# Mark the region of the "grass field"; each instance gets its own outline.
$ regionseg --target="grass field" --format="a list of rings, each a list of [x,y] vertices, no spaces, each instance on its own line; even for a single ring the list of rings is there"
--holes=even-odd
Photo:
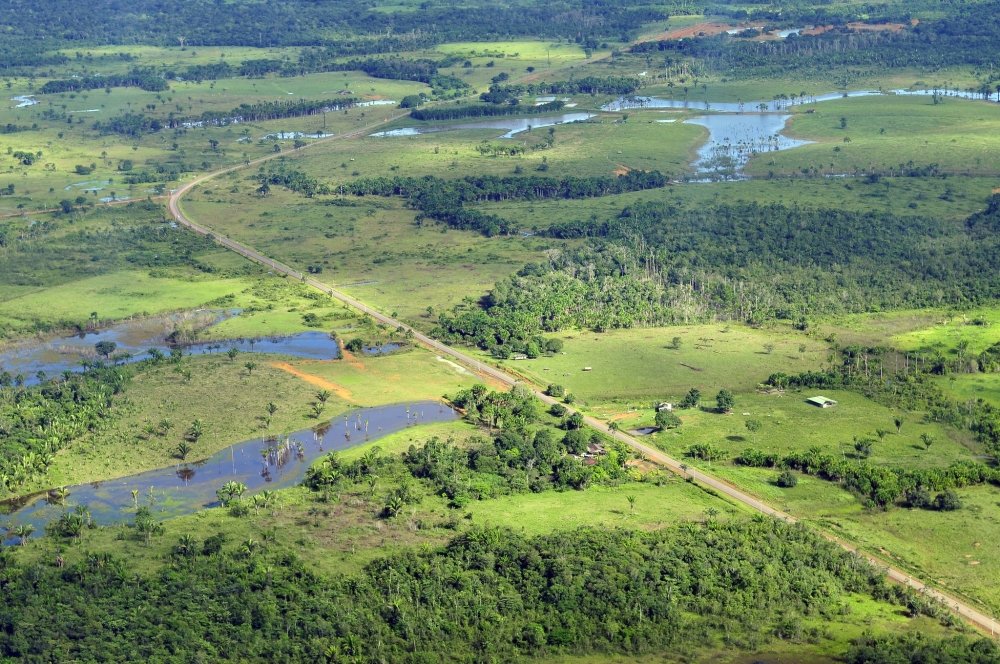
[[[526,361],[506,361],[504,366],[529,378],[543,386],[550,383],[561,383],[588,407],[648,406],[654,401],[677,401],[693,386],[712,397],[722,387],[741,392],[750,392],[774,371],[797,372],[822,364],[827,356],[826,346],[801,333],[779,330],[758,330],[738,325],[697,325],[610,331],[602,334],[579,331],[561,333],[555,336],[565,340],[564,353]],[[680,349],[670,349],[674,337],[680,337]]]
[[[503,202],[473,207],[516,221],[526,228],[543,228],[555,223],[585,220],[595,217],[602,220],[617,217],[623,208],[641,201],[666,201],[680,208],[695,208],[707,205],[725,205],[743,202],[840,208],[857,211],[876,211],[896,214],[930,216],[944,220],[959,221],[982,209],[996,182],[993,178],[962,178],[944,180],[925,178],[883,178],[878,183],[828,178],[753,180],[733,182],[695,183],[672,186],[662,190],[652,190],[584,200],[513,202]]]
[[[1000,144],[1000,106],[984,102],[950,99],[935,105],[929,97],[882,96],[839,100],[807,106],[813,113],[797,113],[790,124],[788,135],[815,142],[795,149],[758,157],[752,160],[748,172],[759,175],[768,173],[789,174],[813,168],[822,173],[845,173],[881,171],[909,163],[921,168],[936,163],[942,172],[982,175],[997,175],[996,155]]]
[[[0,197],[0,213],[52,208],[64,198],[73,201],[80,195],[94,204],[103,198],[145,198],[172,186],[166,176],[149,184],[127,185],[122,182],[129,172],[161,170],[180,174],[205,171],[272,153],[276,144],[289,151],[293,139],[275,139],[270,135],[286,131],[341,133],[370,124],[399,111],[393,105],[361,107],[320,116],[235,125],[162,131],[137,138],[100,134],[93,129],[94,123],[128,112],[141,111],[165,120],[169,114],[193,117],[208,111],[228,111],[244,103],[305,99],[337,99],[339,90],[349,89],[358,98],[399,100],[405,95],[429,91],[422,83],[374,79],[360,72],[335,72],[287,78],[249,79],[239,78],[213,82],[172,82],[170,90],[158,93],[129,88],[36,96],[38,104],[23,108],[0,107],[0,123],[37,128],[27,131],[0,135],[0,150],[41,152],[35,164],[26,167],[9,156],[0,158],[0,188],[14,183],[14,195]],[[31,94],[26,81],[9,89],[10,95]],[[93,168],[82,176],[75,167]]]
[[[414,226],[414,212],[404,208],[398,199],[359,199],[348,206],[328,205],[275,188],[267,199],[260,200],[242,180],[235,180],[242,192],[230,194],[227,186],[196,192],[183,206],[194,219],[205,220],[213,230],[238,239],[293,266],[317,265],[323,269],[318,278],[390,313],[395,312],[405,320],[431,326],[436,319],[425,318],[427,306],[439,310],[452,306],[466,296],[477,297],[486,292],[496,281],[541,256],[544,250],[559,243],[535,238],[484,238],[471,232],[446,231],[435,225]]]

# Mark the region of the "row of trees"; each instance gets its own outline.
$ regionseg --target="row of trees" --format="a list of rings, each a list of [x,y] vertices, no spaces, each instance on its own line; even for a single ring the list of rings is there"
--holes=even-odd
[[[424,121],[441,120],[451,120],[465,118],[492,117],[518,115],[540,114],[558,111],[564,109],[565,103],[558,100],[533,106],[522,106],[516,103],[516,98],[513,103],[502,105],[472,105],[450,106],[415,110],[411,112],[410,117],[416,120]]]
[[[49,80],[39,88],[38,92],[42,94],[52,94],[70,92],[78,92],[96,89],[119,87],[136,87],[143,90],[156,92],[168,89],[166,78],[151,67],[132,68],[125,74],[91,75],[67,79],[57,79]]]
[[[515,84],[493,83],[487,92],[480,94],[480,100],[495,104],[516,103],[517,99],[525,95],[580,94],[605,94],[623,96],[632,94],[640,88],[641,83],[638,78],[630,76],[588,76],[582,78],[559,81]]]
[[[471,176],[460,179],[446,180],[432,176],[421,177],[363,178],[337,187],[338,192],[359,196],[373,195],[406,197],[410,205],[421,211],[418,222],[427,217],[443,222],[452,228],[477,231],[487,236],[516,233],[519,229],[516,224],[495,215],[465,208],[464,204],[495,201],[590,198],[663,187],[667,184],[667,178],[657,171],[631,171],[625,175],[614,177],[601,176],[552,178],[540,176],[523,177]]]
[[[228,111],[207,111],[197,116],[190,117],[169,115],[165,120],[129,111],[104,121],[99,121],[94,125],[94,129],[104,134],[117,134],[137,138],[145,134],[157,132],[164,128],[176,128],[207,125],[222,126],[237,123],[256,122],[286,118],[303,117],[352,108],[360,102],[360,98],[344,97],[339,99],[323,100],[271,101],[251,103],[245,103]]]

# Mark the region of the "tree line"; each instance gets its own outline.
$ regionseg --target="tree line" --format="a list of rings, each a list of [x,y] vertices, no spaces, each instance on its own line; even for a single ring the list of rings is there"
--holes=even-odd
[[[410,117],[418,121],[451,120],[465,118],[488,117],[540,114],[559,111],[563,109],[566,103],[557,100],[533,106],[524,106],[517,104],[495,105],[473,105],[451,106],[423,109],[417,109],[411,112]]]
[[[491,85],[488,91],[480,95],[480,100],[494,104],[509,103],[524,95],[579,94],[606,94],[622,96],[632,94],[642,85],[638,78],[630,76],[588,76],[583,78],[561,81],[515,84],[504,84],[496,82]]]
[[[334,187],[339,193],[357,196],[404,196],[411,206],[421,211],[418,222],[425,218],[432,218],[457,229],[474,230],[488,236],[518,233],[518,225],[495,215],[465,208],[464,204],[497,201],[590,198],[663,187],[668,183],[667,178],[657,171],[631,171],[623,175],[611,177],[607,176],[551,178],[542,176],[506,177],[483,175],[450,180],[429,176],[420,177],[364,178]]]
[[[52,94],[70,92],[78,92],[96,89],[119,87],[135,87],[152,92],[167,90],[169,86],[164,76],[158,73],[152,67],[135,68],[124,74],[92,75],[68,79],[56,79],[47,81],[39,89],[40,94]]]
[[[147,133],[154,133],[164,128],[176,128],[207,125],[220,126],[236,123],[255,122],[286,118],[303,117],[352,108],[362,100],[355,97],[343,97],[338,99],[322,100],[267,101],[251,103],[244,103],[228,111],[207,111],[197,116],[176,116],[171,114],[165,120],[130,111],[113,117],[106,121],[99,121],[94,124],[94,129],[105,134],[119,134],[132,137],[138,137]]]

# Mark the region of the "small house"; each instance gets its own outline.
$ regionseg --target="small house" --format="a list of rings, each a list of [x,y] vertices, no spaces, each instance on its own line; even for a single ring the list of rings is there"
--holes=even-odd
[[[656,407],[657,412],[663,411],[667,411],[669,412],[673,410],[673,404],[668,402],[660,402]]]
[[[592,371],[592,367],[588,366],[584,366],[582,370],[585,372],[589,372]]]
[[[837,401],[828,398],[823,396],[815,396],[806,400],[806,402],[812,405],[822,408],[828,408],[837,405]]]

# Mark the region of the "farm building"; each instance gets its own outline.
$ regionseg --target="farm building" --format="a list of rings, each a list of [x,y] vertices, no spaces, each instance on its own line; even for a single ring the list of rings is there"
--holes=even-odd
[[[828,408],[837,405],[837,401],[828,398],[823,396],[815,396],[805,400],[810,404],[822,408]]]

